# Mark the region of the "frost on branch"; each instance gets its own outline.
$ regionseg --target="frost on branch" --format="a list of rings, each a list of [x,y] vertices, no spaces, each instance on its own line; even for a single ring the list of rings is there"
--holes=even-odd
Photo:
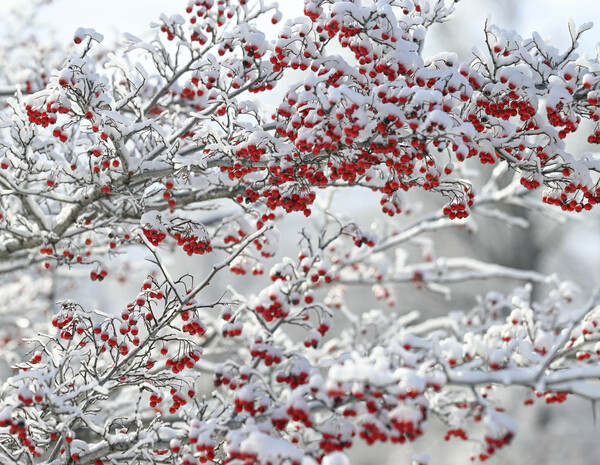
[[[571,394],[597,400],[597,301],[571,316],[569,287],[539,273],[486,263],[474,258],[439,256],[432,233],[453,227],[474,234],[481,215],[515,227],[528,227],[528,221],[509,213],[505,206],[527,206],[546,213],[555,205],[562,211],[588,211],[600,200],[599,163],[594,153],[574,154],[566,144],[566,135],[581,134],[583,118],[599,123],[599,60],[577,56],[578,39],[587,28],[568,24],[572,43],[561,53],[534,34],[529,38],[485,24],[486,51],[465,63],[450,51],[426,58],[422,48],[430,25],[449,19],[455,5],[449,1],[304,1],[304,17],[286,20],[275,37],[268,37],[260,21],[280,22],[278,6],[250,0],[196,0],[176,15],[157,17],[150,42],[126,34],[123,47],[105,55],[98,47],[102,35],[79,27],[69,51],[41,66],[27,53],[19,61],[24,72],[2,77],[4,108],[0,116],[0,272],[14,307],[45,310],[42,299],[56,301],[55,282],[82,269],[94,282],[112,279],[111,256],[118,252],[142,247],[154,265],[124,308],[99,310],[64,299],[48,328],[32,339],[31,353],[23,363],[12,340],[1,346],[16,370],[2,389],[0,457],[9,463],[195,463],[346,464],[346,450],[357,441],[402,443],[420,438],[433,417],[447,425],[446,439],[474,440],[474,457],[484,460],[509,443],[517,431],[494,394],[502,386],[519,385],[550,403],[563,401]],[[397,302],[396,283],[449,296],[452,283],[504,278],[550,286],[548,299],[532,303],[528,285],[508,296],[493,292],[480,299],[473,310],[432,320],[357,307],[349,295],[369,285],[375,298],[393,309]],[[334,198],[352,190],[376,192],[382,214],[375,229],[334,211]],[[274,225],[311,216],[312,224],[301,222],[298,255],[279,249],[291,240]],[[177,277],[163,256],[170,251],[195,271]],[[421,214],[413,202],[416,192],[446,203]],[[248,287],[228,286],[227,271],[247,279]],[[35,292],[23,296],[11,273]],[[527,193],[543,186],[542,202]],[[587,141],[600,142],[597,125]],[[49,279],[31,282],[39,271]],[[220,297],[209,299],[208,286]],[[383,216],[400,216],[384,224]],[[269,107],[276,94],[284,97]]]

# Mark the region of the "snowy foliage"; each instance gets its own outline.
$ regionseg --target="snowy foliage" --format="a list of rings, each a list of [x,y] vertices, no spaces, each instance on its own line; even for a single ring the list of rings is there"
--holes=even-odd
[[[523,228],[528,221],[508,214],[505,205],[528,207],[552,215],[554,210],[584,214],[600,201],[599,161],[593,153],[572,154],[564,140],[587,118],[597,125],[587,141],[600,144],[600,62],[577,56],[578,38],[591,26],[569,24],[572,42],[560,53],[534,33],[531,39],[485,24],[486,51],[465,63],[452,53],[423,57],[427,29],[451,16],[455,2],[440,0],[305,0],[304,17],[286,20],[277,37],[267,37],[263,25],[283,20],[277,5],[258,0],[191,0],[181,15],[158,17],[150,42],[126,34],[122,47],[107,55],[95,52],[104,37],[93,29],[77,28],[71,52],[53,52],[42,67],[25,48],[15,71],[1,76],[0,151],[0,270],[5,298],[0,307],[0,356],[15,368],[2,387],[0,405],[0,462],[24,464],[176,464],[347,465],[346,450],[358,441],[406,443],[422,436],[432,416],[447,425],[447,437],[473,441],[473,459],[483,461],[511,442],[518,429],[494,394],[504,386],[522,386],[526,405],[539,397],[552,404],[575,394],[594,401],[600,398],[600,339],[598,295],[580,309],[573,309],[574,287],[555,278],[463,257],[437,257],[431,232],[461,227],[475,234],[477,213]],[[50,273],[99,281],[112,278],[111,256],[138,247],[156,264],[125,308],[96,310],[56,296]],[[433,319],[394,312],[396,282],[447,295],[452,283],[507,278],[523,282],[511,295],[494,292],[476,298],[474,308]],[[352,197],[368,190],[379,194],[380,223],[395,215],[385,227],[371,228],[332,210],[332,195]],[[281,254],[278,224],[288,216],[303,223],[297,252]],[[367,285],[386,310],[352,309],[348,289]],[[206,274],[175,276],[164,258],[168,255],[205,264]],[[420,192],[441,206],[417,215],[410,199]],[[259,290],[238,293],[226,273],[243,276]],[[534,303],[531,282],[545,286],[547,297]],[[208,286],[219,287],[220,299],[211,302],[204,295]],[[428,453],[413,456],[413,464],[429,464]],[[403,250],[409,243],[421,252],[421,259]]]

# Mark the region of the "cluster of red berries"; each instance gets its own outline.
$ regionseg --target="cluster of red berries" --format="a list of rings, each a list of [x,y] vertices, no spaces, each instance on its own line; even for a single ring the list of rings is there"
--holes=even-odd
[[[376,240],[376,236],[367,231],[357,231],[354,235],[353,239],[355,246],[360,247],[365,244],[369,247],[374,247]]]
[[[40,108],[35,108],[30,104],[26,104],[25,108],[30,122],[47,128],[49,125],[56,124],[57,118],[57,113],[64,114],[70,112],[70,105],[67,101],[64,105],[60,105],[56,102],[47,102],[45,111]]]
[[[395,194],[389,195],[385,195],[381,198],[380,203],[382,210],[382,212],[390,216],[394,216],[396,214],[400,214],[402,211],[402,206],[400,201],[400,197],[394,193]]]
[[[309,347],[316,348],[321,340],[321,338],[322,334],[318,331],[314,330],[311,330],[305,338],[303,342],[304,346],[308,348]]]
[[[567,400],[568,392],[557,391],[555,392],[551,391],[549,392],[535,393],[539,397],[544,397],[545,402],[549,404],[554,403],[562,403]]]
[[[326,186],[329,181],[322,169],[308,168],[305,173],[302,173],[306,179],[311,185],[316,186]]]
[[[356,181],[357,177],[365,174],[367,165],[361,156],[352,162],[343,160],[336,164],[329,161],[328,166],[330,169],[330,173],[329,177],[331,181],[341,179],[346,182],[353,183]]]
[[[226,236],[223,239],[224,244],[231,244],[229,243],[236,244],[240,242],[240,241],[244,236],[245,235],[235,236],[231,234],[230,234]]]
[[[164,400],[164,396],[162,392],[158,391],[154,392],[150,395],[149,402],[150,407],[155,407],[159,404]]]
[[[250,353],[253,358],[260,358],[264,360],[265,365],[270,366],[275,363],[275,364],[282,363],[283,355],[281,350],[261,341],[261,339],[256,339],[250,348]]]
[[[578,116],[574,117],[564,114],[562,110],[566,110],[565,109],[563,102],[559,102],[556,106],[556,108],[547,108],[548,120],[550,124],[556,127],[563,127],[559,132],[559,138],[564,139],[566,135],[577,130],[580,119]]]
[[[107,330],[102,330],[100,326],[96,326],[98,327],[94,327],[94,334],[96,334],[102,342],[106,343],[101,346],[100,351],[104,353],[107,349],[106,345],[111,349],[116,348],[119,344],[119,351],[124,351],[126,356],[128,352],[128,348],[126,343],[118,344],[117,336],[113,333]]]
[[[591,144],[600,144],[600,129],[596,128],[593,134],[588,137],[587,141]]]
[[[253,162],[257,162],[260,161],[262,155],[266,154],[266,148],[262,147],[258,147],[252,144],[242,144],[236,149],[235,154],[236,156],[243,159],[248,158]]]
[[[309,68],[309,60],[307,59],[304,60],[298,57],[295,59],[288,56],[287,49],[284,53],[283,45],[276,44],[274,51],[275,52],[270,58],[270,62],[272,63],[274,72],[278,72],[287,67],[290,66],[294,69],[299,69],[303,71]],[[280,39],[287,40],[291,38],[284,34],[280,35]]]
[[[274,209],[279,206],[280,206],[288,213],[295,211],[303,211],[305,216],[309,216],[311,213],[309,206],[313,203],[316,198],[316,193],[307,189],[303,188],[298,191],[291,193],[281,194],[278,189],[265,190],[263,193],[267,200],[267,205],[270,209]]]
[[[195,364],[200,358],[202,354],[201,350],[196,349],[191,351],[182,357],[178,359],[174,359],[168,358],[166,361],[166,366],[171,368],[173,373],[178,373],[182,371],[186,368],[193,368]]]
[[[34,444],[32,439],[29,435],[29,433],[25,419],[19,418],[14,419],[10,417],[4,419],[0,419],[0,427],[9,427],[8,433],[13,436],[16,436],[17,440],[25,447],[36,457],[42,457],[42,451]]]
[[[107,270],[106,270],[102,268],[98,270],[94,270],[90,272],[90,279],[93,281],[102,281],[108,274]]]
[[[237,381],[232,377],[231,373],[227,370],[221,365],[216,365],[214,372],[214,377],[213,384],[217,387],[224,385],[228,385],[231,390],[235,390],[238,385]]]
[[[43,254],[48,255],[52,255],[54,254],[54,250],[53,248],[49,246],[45,246],[40,249],[40,253]]]
[[[36,351],[32,356],[29,361],[30,364],[36,364],[42,361],[42,354],[40,351]]]
[[[232,273],[240,275],[244,275],[253,268],[253,260],[248,257],[238,257],[230,264],[229,269]],[[257,273],[252,273],[255,274]]]
[[[191,15],[189,20],[191,24],[196,24],[198,18],[203,19],[207,18],[211,10],[215,4],[215,0],[189,0],[185,12]],[[227,2],[220,0],[217,3],[217,26],[221,27],[224,24],[225,18],[231,19],[233,16],[232,10],[226,10]],[[240,0],[240,5],[246,3],[246,0]],[[196,9],[194,12],[194,6]]]
[[[592,354],[592,352],[588,351],[578,351],[577,350],[576,355],[577,360],[581,361],[586,360],[591,358]]]
[[[446,215],[451,219],[460,219],[468,217],[469,213],[468,204],[460,202],[457,202],[444,206],[442,212]]]
[[[314,421],[313,417],[310,413],[307,406],[291,405],[286,409],[286,412],[293,421],[302,422],[307,428],[311,427]]]
[[[317,330],[323,337],[326,333],[331,327],[332,322],[330,321],[332,320],[327,317],[322,319],[318,327],[317,326]]]
[[[538,189],[537,188],[541,186],[540,180],[534,177],[531,178],[523,177],[520,180],[521,185],[530,190]]]
[[[225,323],[222,327],[222,335],[225,337],[233,337],[241,335],[243,328],[243,324],[239,321],[229,322]]]
[[[195,450],[201,454],[198,458],[200,463],[205,463],[208,461],[213,461],[215,457],[215,441],[205,433],[202,433],[197,424],[197,421],[193,420],[189,432],[189,440],[190,444],[195,445]]]
[[[262,228],[266,222],[270,220],[274,220],[276,217],[274,213],[271,213],[267,214],[263,214],[257,222],[256,225],[256,229],[258,230]]]
[[[198,235],[190,235],[184,236],[179,232],[175,232],[173,236],[177,241],[178,245],[181,246],[188,256],[195,254],[203,254],[212,252],[212,247],[209,238],[199,239]]]
[[[483,164],[493,164],[495,163],[497,159],[495,154],[483,151],[481,151],[480,153],[479,151],[480,162]]]
[[[351,447],[353,443],[351,438],[346,437],[340,433],[334,434],[323,432],[322,435],[322,439],[319,443],[320,448],[325,454],[329,454],[336,451],[343,451],[343,450]]]
[[[44,400],[44,395],[43,391],[39,388],[34,394],[27,385],[24,384],[19,387],[18,393],[18,400],[26,406],[31,406],[34,402],[39,403]]]
[[[262,316],[265,321],[270,322],[276,319],[283,318],[287,317],[289,313],[289,309],[288,304],[278,299],[275,295],[269,303],[261,303],[255,306],[255,311]]]
[[[508,432],[503,435],[496,438],[488,436],[485,437],[486,449],[484,453],[479,454],[479,458],[482,462],[487,460],[495,451],[509,444],[514,436],[512,432]]]
[[[504,120],[507,120],[518,115],[521,121],[527,121],[533,117],[536,113],[535,109],[527,99],[523,98],[516,92],[513,90],[506,95],[502,96],[495,101],[488,100],[487,98],[483,97],[478,98],[476,102],[477,106],[483,109],[486,115],[500,118]]]
[[[444,438],[448,442],[452,436],[457,437],[463,440],[467,440],[468,436],[466,432],[461,428],[456,428],[452,429],[449,429],[446,434]]]
[[[68,139],[68,134],[64,131],[62,127],[58,126],[56,126],[53,130],[53,136],[58,139],[62,142],[66,142]]]
[[[170,391],[172,398],[173,403],[169,409],[169,413],[175,414],[180,407],[187,404],[187,400],[184,394],[179,391],[175,388],[171,388]],[[191,390],[192,395],[195,393]]]
[[[576,212],[580,212],[584,210],[591,210],[595,204],[600,203],[600,188],[596,188],[595,190],[588,190],[584,188],[567,185],[561,193],[557,195],[553,193],[547,194],[542,197],[542,201],[551,205],[560,206],[563,211]],[[583,192],[583,194],[576,198],[567,196],[567,193],[575,194],[579,192]]]
[[[203,336],[206,332],[207,328],[205,324],[197,317],[194,317],[192,320],[182,325],[182,330],[189,333],[191,335]],[[182,317],[183,319],[183,312]]]
[[[149,277],[143,281],[142,286],[142,291],[148,291],[148,297],[159,300],[163,298],[164,294],[160,288],[152,289],[154,284],[153,280]],[[133,305],[129,303],[128,307],[128,311],[133,311]],[[122,315],[123,319],[127,319],[127,316],[124,312]],[[138,305],[144,305],[145,302],[141,303],[138,303]]]
[[[268,406],[263,404],[256,405],[255,399],[246,399],[242,397],[238,396],[234,396],[234,409],[239,413],[243,411],[248,412],[251,416],[264,413]]]
[[[270,416],[270,420],[274,428],[279,431],[283,431],[286,427],[289,422],[289,418],[286,413],[282,410],[274,410]]]
[[[422,427],[422,422],[426,415],[426,411],[424,407],[420,407],[420,409],[408,412],[404,412],[409,415],[395,415],[394,411],[390,412],[390,421],[392,426],[400,436],[394,435],[397,439],[404,437],[406,440],[413,441],[418,437],[423,434]]]
[[[52,325],[57,328],[61,330],[60,337],[64,339],[69,339],[72,337],[72,333],[66,328],[70,327],[73,331],[77,322],[74,317],[73,313],[70,311],[62,311],[52,316]]]
[[[160,28],[161,32],[163,32],[167,34],[167,37],[169,41],[172,41],[175,37],[174,32],[171,28],[166,25],[162,25]]]
[[[144,235],[152,245],[157,246],[164,240],[166,236],[165,232],[154,229],[150,229],[142,228],[142,231]]]
[[[280,383],[288,383],[293,390],[300,385],[307,384],[309,380],[309,376],[308,372],[297,370],[296,371],[292,370],[287,375],[285,372],[281,372],[277,373],[276,377],[276,381]]]
[[[365,420],[362,424],[359,433],[359,437],[365,441],[369,445],[371,445],[378,441],[386,442],[388,439],[388,434],[384,431],[374,422],[369,420]]]
[[[254,203],[258,201],[260,197],[260,193],[255,191],[250,188],[246,188],[244,195],[246,196],[239,195],[235,198],[238,203],[242,203],[245,197],[247,204],[248,203]]]

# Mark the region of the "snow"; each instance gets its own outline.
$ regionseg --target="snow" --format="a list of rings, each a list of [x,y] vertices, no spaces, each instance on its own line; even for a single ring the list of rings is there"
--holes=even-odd
[[[342,452],[335,452],[326,455],[323,459],[322,465],[350,465],[351,463],[346,454]]]
[[[243,439],[240,445],[240,452],[251,455],[256,457],[259,462],[264,463],[268,461],[272,463],[279,463],[285,459],[300,463],[304,455],[303,451],[286,440],[270,436],[262,432],[254,431],[249,434],[247,438]]]

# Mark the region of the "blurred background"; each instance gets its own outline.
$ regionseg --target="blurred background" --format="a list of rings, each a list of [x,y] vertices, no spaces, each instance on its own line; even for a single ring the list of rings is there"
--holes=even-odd
[[[478,229],[476,235],[464,230],[447,230],[433,235],[437,257],[467,256],[507,266],[556,274],[561,278],[574,281],[581,289],[580,304],[600,283],[600,216],[596,212],[552,218],[517,207],[511,207],[514,214],[525,217],[530,223],[529,229],[510,227],[497,221],[477,217]],[[456,52],[461,60],[471,61],[473,47],[484,49],[484,24],[486,20],[504,29],[513,29],[523,37],[530,37],[534,30],[562,51],[570,44],[566,20],[571,16],[578,25],[591,20],[600,27],[600,7],[595,0],[502,0],[461,0],[452,21],[433,26],[426,39],[424,57],[444,51]],[[54,0],[37,8],[34,2],[19,0],[1,0],[0,12],[7,13],[15,7],[29,21],[26,29],[2,18],[11,17],[2,13],[0,33],[5,60],[11,60],[5,45],[16,38],[24,42],[33,34],[47,44],[57,43],[61,48],[70,48],[74,30],[80,26],[94,28],[105,36],[104,48],[108,53],[124,31],[142,37],[150,37],[149,24],[162,14],[181,13],[187,0],[106,0],[99,2],[76,0]],[[504,394],[511,404],[510,412],[519,426],[519,432],[511,446],[498,452],[488,463],[510,465],[527,463],[551,465],[597,463],[600,456],[600,431],[596,428],[591,404],[574,398],[564,404],[547,406],[541,400],[531,407],[523,407],[524,390],[513,388]],[[54,280],[46,280],[48,301],[35,303],[51,314],[53,302],[68,297],[86,306],[117,312],[138,293],[140,281],[147,275],[149,266],[144,260],[146,253],[138,248],[125,255],[114,257],[110,264],[114,278],[101,283],[88,284],[87,271],[81,274],[84,285],[71,287],[57,275]],[[428,452],[432,454],[432,465],[468,463],[473,446],[457,439],[445,444],[443,426],[432,419],[424,437],[409,445],[371,448],[357,446],[352,449],[353,465],[372,465],[376,461],[379,465],[408,463],[412,453]],[[394,311],[398,313],[418,308],[425,317],[441,315],[451,310],[469,308],[474,304],[473,283],[454,286],[451,300],[425,290],[416,292],[413,283],[395,286],[396,302]],[[374,223],[378,229],[386,221],[411,221],[410,217],[387,219],[373,206],[378,204],[379,196],[368,192],[351,195],[342,191],[335,197],[332,209],[357,219],[362,226]],[[282,253],[295,254],[299,228],[307,222],[302,215],[292,214],[282,221]],[[591,132],[583,128],[568,139],[568,148],[574,154],[595,150],[582,135]],[[592,28],[580,41],[580,52],[595,56],[597,52],[598,28]],[[199,273],[198,261],[185,262],[173,256],[167,259],[173,273]],[[476,282],[477,292],[483,294],[489,290],[510,290],[520,282]],[[299,0],[279,1],[285,19],[302,14],[303,2]],[[420,204],[425,212],[442,204],[427,197],[411,199]],[[354,311],[367,310],[374,300],[361,297],[357,291]],[[9,305],[14,308],[32,304],[18,304],[19,289],[3,285],[3,291],[16,295]],[[239,289],[245,280],[229,276],[227,283]],[[265,24],[265,31],[276,31],[275,27]],[[218,282],[213,292],[220,293]],[[544,289],[536,290],[542,297]]]

